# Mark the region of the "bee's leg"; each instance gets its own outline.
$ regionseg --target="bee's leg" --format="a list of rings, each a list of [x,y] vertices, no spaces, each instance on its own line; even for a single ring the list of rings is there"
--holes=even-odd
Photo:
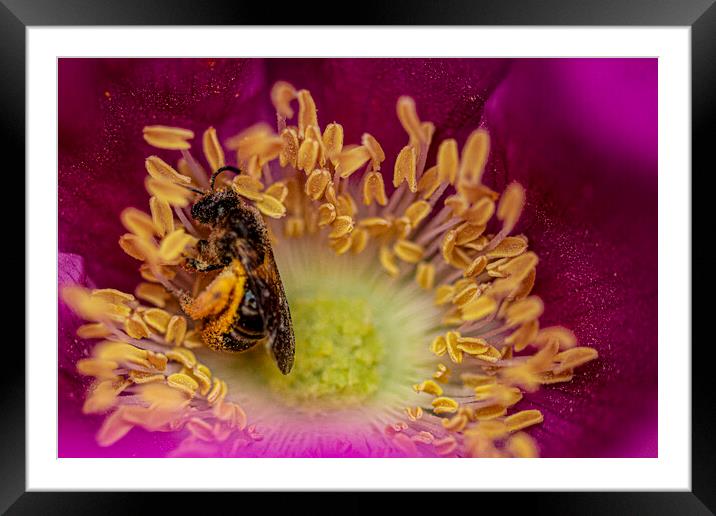
[[[183,311],[190,317],[195,320],[217,315],[227,306],[237,281],[237,277],[234,271],[230,267],[218,275],[197,297],[193,298],[189,295],[185,293],[180,294],[178,298]]]
[[[225,266],[222,264],[214,264],[208,263],[196,258],[189,258],[185,260],[184,265],[189,269],[196,272],[208,272],[220,269]]]
[[[204,239],[198,241],[196,247],[198,252],[196,257],[192,258],[187,258],[184,262],[184,267],[189,270],[195,272],[208,272],[222,268],[225,266],[220,263],[215,263],[215,260],[210,259],[211,253],[211,243]]]

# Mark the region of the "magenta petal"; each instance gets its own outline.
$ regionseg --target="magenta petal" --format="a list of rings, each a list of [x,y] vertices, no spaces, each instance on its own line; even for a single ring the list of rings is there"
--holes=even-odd
[[[547,388],[527,397],[528,403],[544,411],[545,423],[533,431],[545,456],[656,456],[657,398],[657,235],[656,114],[657,60],[569,60],[526,60],[518,62],[488,105],[488,123],[499,146],[495,150],[505,170],[494,177],[496,181],[520,180],[527,188],[528,198],[523,227],[540,259],[535,290],[545,301],[546,310],[541,325],[562,324],[574,330],[581,344],[598,348],[601,358],[579,370],[572,383]]]

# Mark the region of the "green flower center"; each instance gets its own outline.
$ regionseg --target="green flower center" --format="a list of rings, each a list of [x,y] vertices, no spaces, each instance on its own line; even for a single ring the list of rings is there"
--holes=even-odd
[[[283,375],[269,367],[269,387],[291,405],[316,402],[322,405],[335,403],[350,404],[365,400],[378,390],[382,377],[385,353],[385,337],[376,326],[372,308],[364,298],[334,298],[319,296],[315,297],[300,297],[290,300],[296,343],[296,356],[294,370],[288,375]]]

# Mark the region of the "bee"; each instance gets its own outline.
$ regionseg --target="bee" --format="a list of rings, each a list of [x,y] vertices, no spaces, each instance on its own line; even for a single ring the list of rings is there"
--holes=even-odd
[[[226,169],[240,174],[238,169],[226,166],[212,173],[209,192],[204,192],[191,208],[193,218],[210,229],[209,237],[198,241],[196,256],[185,260],[184,267],[189,270],[204,273],[220,271],[195,298],[183,291],[178,296],[183,311],[194,320],[201,320],[201,339],[209,348],[220,351],[237,352],[245,351],[263,342],[270,351],[280,371],[284,374],[290,373],[294,362],[295,340],[290,312],[284,289],[274,257],[266,225],[260,212],[231,189],[214,189],[215,177]]]

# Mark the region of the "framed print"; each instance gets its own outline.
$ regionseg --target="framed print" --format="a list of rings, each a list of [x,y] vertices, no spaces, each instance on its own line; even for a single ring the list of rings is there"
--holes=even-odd
[[[10,393],[24,385],[24,407],[17,396],[6,402],[8,475],[2,507],[13,513],[60,512],[71,507],[127,507],[128,494],[80,491],[420,491],[563,491],[539,506],[570,513],[587,504],[596,512],[703,513],[713,510],[713,446],[707,437],[710,424],[708,360],[691,336],[691,168],[701,166],[713,128],[715,7],[706,2],[595,6],[576,12],[566,3],[511,5],[430,4],[409,20],[395,3],[361,26],[252,26],[244,13],[157,2],[140,10],[116,4],[61,10],[40,2],[6,3],[4,59],[8,136],[17,153],[24,133],[27,242],[25,370],[16,367]]]

